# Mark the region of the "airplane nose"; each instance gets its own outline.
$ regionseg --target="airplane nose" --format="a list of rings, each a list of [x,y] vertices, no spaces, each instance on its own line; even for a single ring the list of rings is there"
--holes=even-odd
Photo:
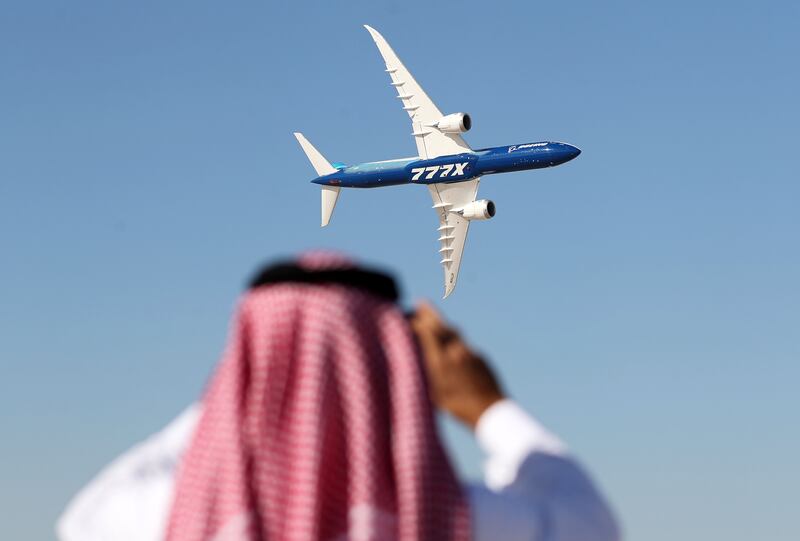
[[[564,143],[552,143],[549,147],[552,153],[551,156],[550,166],[560,165],[573,159],[581,153],[581,150],[571,145]]]
[[[563,162],[569,161],[575,158],[581,154],[581,150],[574,146],[567,144],[562,144],[563,146],[562,152],[564,157]]]

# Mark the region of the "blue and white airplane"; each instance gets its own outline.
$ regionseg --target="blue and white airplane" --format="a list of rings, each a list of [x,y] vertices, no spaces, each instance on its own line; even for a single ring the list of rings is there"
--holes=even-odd
[[[321,226],[328,225],[342,187],[355,188],[369,188],[407,184],[421,184],[428,187],[439,219],[440,262],[444,270],[445,298],[452,293],[456,284],[469,225],[472,220],[487,220],[495,215],[495,204],[487,199],[475,200],[481,176],[492,174],[557,166],[580,155],[580,149],[565,143],[544,141],[476,150],[472,150],[460,135],[471,128],[471,117],[465,113],[443,114],[428,96],[380,33],[365,24],[377,46],[403,109],[411,118],[413,135],[419,156],[349,166],[329,163],[300,132],[294,134],[319,176],[311,181],[322,186]]]

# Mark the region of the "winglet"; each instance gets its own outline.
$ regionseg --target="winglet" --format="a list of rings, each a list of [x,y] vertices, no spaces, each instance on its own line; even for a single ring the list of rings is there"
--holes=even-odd
[[[365,24],[364,27],[370,34],[385,62],[387,66],[387,71],[397,71],[397,68],[401,67],[402,63],[399,59],[394,51],[383,36],[376,30],[370,26]]]
[[[364,28],[369,31],[373,38],[380,37],[382,37],[380,33],[372,27],[366,24],[363,24]]]
[[[452,281],[447,282],[445,285],[445,292],[442,298],[442,299],[446,299],[453,291],[455,288],[456,283],[455,282],[455,278],[456,280],[454,273],[450,273],[450,278]]]

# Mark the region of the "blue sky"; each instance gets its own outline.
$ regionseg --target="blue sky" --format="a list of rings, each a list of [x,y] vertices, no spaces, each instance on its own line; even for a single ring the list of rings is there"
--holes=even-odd
[[[797,539],[797,488],[799,484],[800,276],[800,191],[795,165],[800,87],[797,3],[476,2],[306,3],[271,7],[262,2],[6,2],[0,22],[0,322],[0,538],[52,539],[52,523],[71,495],[110,459],[169,420],[199,394],[224,344],[231,309],[247,278],[262,261],[310,247],[334,248],[394,269],[402,276],[407,299],[432,298],[493,361],[511,393],[565,439],[593,472],[613,501],[630,539]],[[343,192],[330,228],[319,229],[319,189],[307,182],[315,175],[290,132],[300,130],[332,161],[356,162],[414,155],[410,129],[363,22],[379,28],[443,111],[469,111],[475,124],[466,139],[475,148],[540,140],[565,140],[583,149],[582,156],[562,167],[486,178],[479,193],[497,202],[497,217],[473,225],[457,291],[442,303],[434,216],[426,189],[415,186]],[[451,451],[465,477],[480,474],[480,455],[465,430],[445,424]]]

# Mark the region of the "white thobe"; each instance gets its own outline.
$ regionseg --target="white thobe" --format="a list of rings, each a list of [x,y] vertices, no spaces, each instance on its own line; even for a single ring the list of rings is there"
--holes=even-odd
[[[474,541],[617,541],[620,532],[606,502],[560,440],[514,402],[506,399],[488,408],[478,421],[475,432],[479,445],[486,454],[483,483],[465,485],[471,509]],[[74,497],[56,525],[59,541],[162,541],[165,532],[178,462],[191,437],[202,407],[196,404],[186,410],[166,427],[113,461]]]

